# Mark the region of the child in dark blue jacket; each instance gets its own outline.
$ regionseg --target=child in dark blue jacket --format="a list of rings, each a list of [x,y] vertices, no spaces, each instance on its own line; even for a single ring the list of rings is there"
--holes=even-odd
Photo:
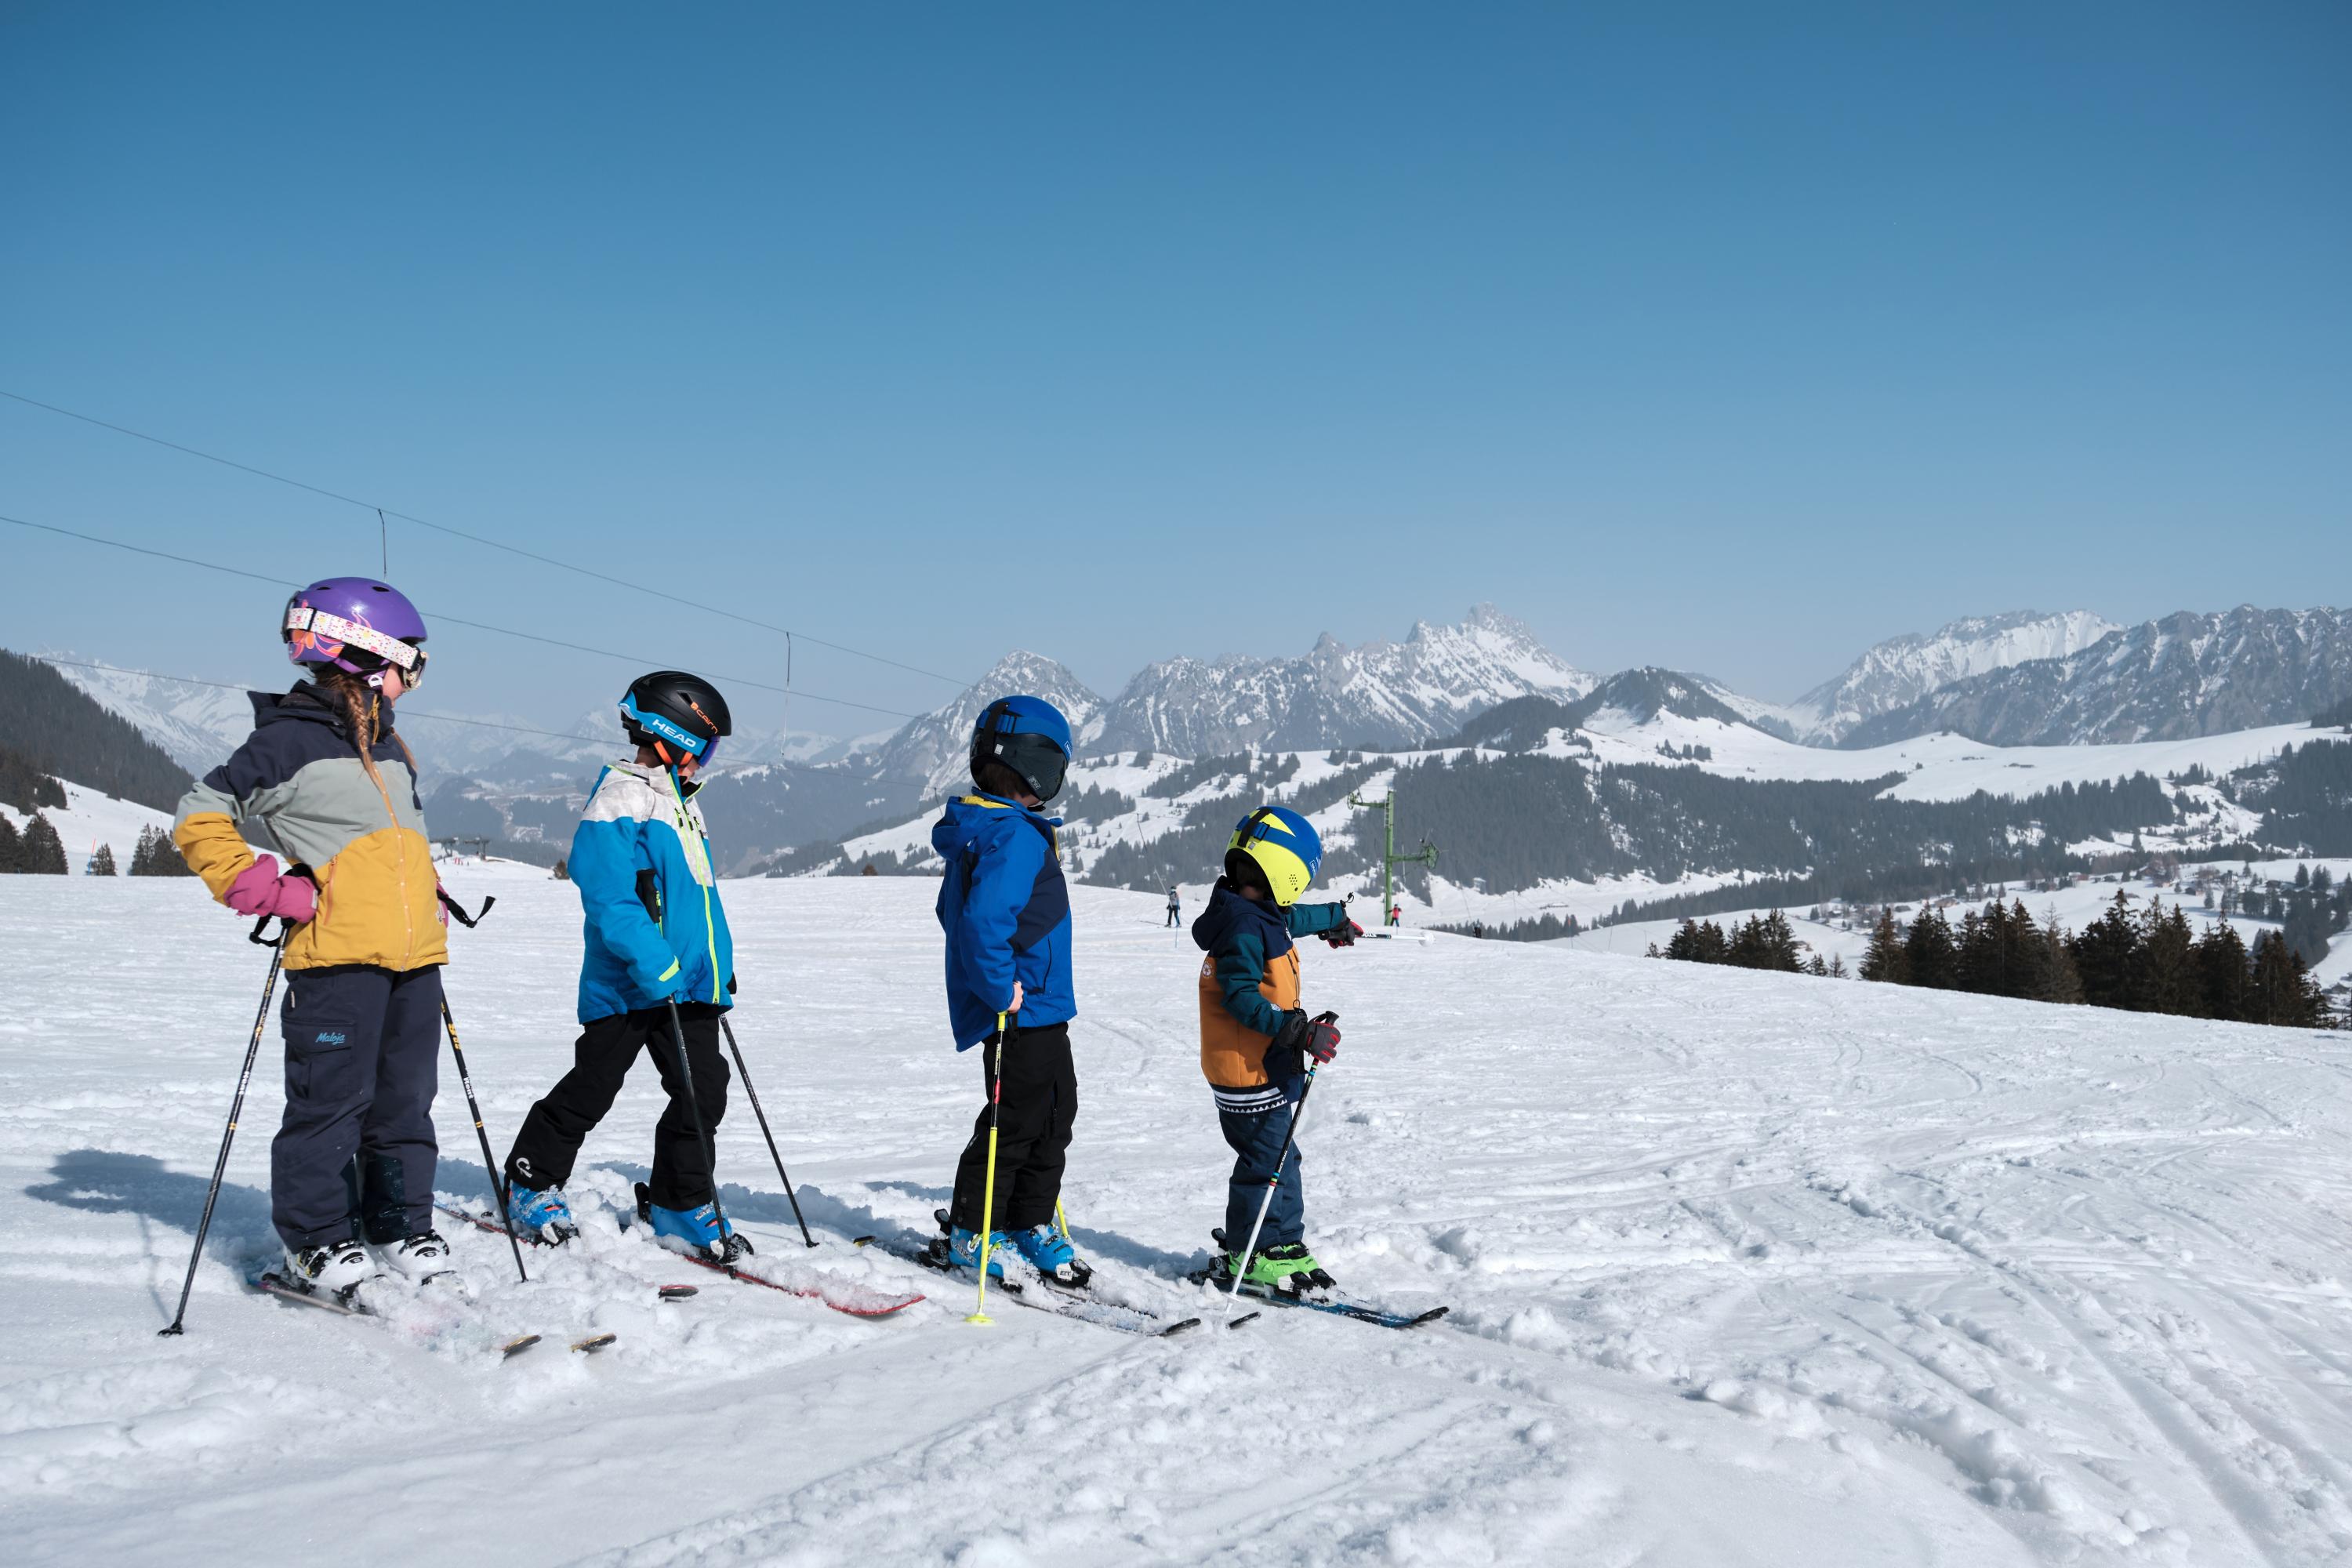
[[[575,1065],[530,1111],[505,1163],[510,1213],[517,1228],[559,1242],[576,1233],[562,1190],[586,1136],[609,1110],[640,1050],[650,1053],[670,1101],[656,1125],[650,1181],[640,1189],[640,1205],[656,1233],[730,1259],[751,1249],[716,1215],[711,1165],[695,1120],[713,1137],[724,1114],[730,1074],[719,1047],[719,1022],[735,991],[731,945],[698,795],[698,777],[732,723],[725,702],[709,683],[684,672],[659,671],[639,679],[621,701],[624,727],[639,747],[634,760],[615,761],[599,775],[574,834],[567,868],[585,913]],[[679,1070],[673,1016],[684,1039],[695,1093],[690,1103]]]
[[[977,1270],[984,1255],[991,1278],[1003,1278],[997,1249],[1014,1248],[1040,1273],[1079,1285],[1091,1274],[1057,1223],[1061,1181],[1078,1104],[1068,1027],[1076,1009],[1072,978],[1070,906],[1055,836],[1059,824],[1037,809],[1060,791],[1072,750],[1071,730],[1060,711],[1041,698],[1013,695],[992,703],[975,725],[971,763],[976,792],[950,802],[931,837],[947,868],[936,910],[945,935],[945,981],[950,1018],[958,1051],[981,1045],[986,1102],[958,1163],[941,1263]],[[986,1192],[992,1127],[996,1134],[994,1192]]]

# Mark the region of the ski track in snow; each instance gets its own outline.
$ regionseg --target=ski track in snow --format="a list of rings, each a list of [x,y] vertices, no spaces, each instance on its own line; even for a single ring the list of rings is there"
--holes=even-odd
[[[1306,954],[1308,998],[1339,1010],[1347,1039],[1303,1130],[1311,1241],[1359,1294],[1400,1306],[1454,1304],[1447,1322],[1405,1333],[1273,1311],[1236,1332],[1170,1280],[1204,1258],[1228,1161],[1196,1063],[1192,944],[1151,897],[1076,887],[1082,1105],[1066,1190],[1107,1295],[1211,1314],[1194,1334],[1155,1342],[1004,1306],[988,1331],[963,1322],[968,1292],[845,1239],[926,1230],[976,1104],[979,1070],[948,1048],[938,994],[939,941],[924,879],[737,881],[727,888],[745,985],[736,1019],[764,1103],[824,1247],[806,1254],[740,1095],[720,1137],[727,1204],[779,1270],[812,1265],[932,1297],[875,1324],[727,1282],[619,1235],[660,1099],[643,1068],[592,1143],[573,1182],[590,1222],[579,1254],[527,1254],[534,1280],[519,1287],[502,1238],[451,1226],[472,1307],[394,1296],[384,1322],[348,1321],[246,1292],[236,1269],[273,1252],[265,1200],[278,1100],[276,1023],[265,1041],[186,1335],[161,1341],[267,963],[186,880],[18,879],[8,915],[16,1004],[0,1015],[0,1526],[21,1563],[241,1561],[260,1549],[353,1562],[615,1563],[2340,1563],[2352,1554],[2352,1039],[1654,963],[1513,943],[1369,942]],[[479,931],[455,933],[450,996],[498,1152],[570,1058],[577,905],[568,886],[452,868],[453,890],[500,906]],[[479,1155],[451,1071],[438,1107],[444,1193],[479,1203]],[[562,1342],[594,1329],[621,1336],[593,1360]],[[536,1331],[546,1342],[501,1363],[494,1342]],[[653,1287],[684,1279],[695,1300],[657,1304]]]

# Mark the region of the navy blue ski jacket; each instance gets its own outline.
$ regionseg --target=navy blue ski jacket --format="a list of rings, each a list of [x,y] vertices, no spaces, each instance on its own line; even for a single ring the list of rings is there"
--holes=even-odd
[[[966,1049],[992,1033],[1018,980],[1024,996],[1018,1020],[1024,1027],[1066,1022],[1075,1016],[1069,899],[1054,838],[1059,823],[1013,801],[977,793],[950,801],[932,833],[932,845],[947,864],[936,911],[945,934],[945,984],[956,1048]]]

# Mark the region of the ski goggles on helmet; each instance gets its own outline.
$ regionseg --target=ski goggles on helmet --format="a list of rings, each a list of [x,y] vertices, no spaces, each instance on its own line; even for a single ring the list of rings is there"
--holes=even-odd
[[[418,645],[315,606],[299,604],[288,606],[282,634],[297,662],[326,662],[364,678],[371,686],[380,686],[386,670],[400,670],[404,689],[413,690],[421,683],[427,660],[426,651]]]
[[[721,735],[698,736],[679,723],[661,714],[639,708],[633,694],[625,694],[619,707],[625,721],[652,737],[652,742],[658,746],[675,747],[687,757],[694,758],[707,765],[714,755]]]

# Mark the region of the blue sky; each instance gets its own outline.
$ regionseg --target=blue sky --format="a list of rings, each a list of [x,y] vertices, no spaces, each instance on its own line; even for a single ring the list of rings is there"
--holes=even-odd
[[[1052,654],[1108,691],[1152,657],[1303,651],[1323,629],[1356,642],[1494,600],[1590,668],[1665,662],[1785,699],[1884,636],[2005,607],[2087,605],[2121,620],[2236,603],[2341,603],[2352,459],[2352,11],[2341,5],[1575,7],[103,7],[16,3],[0,17],[0,386],[935,670],[974,675],[1013,643]],[[370,567],[376,523],[354,509],[0,402],[0,511],[293,577]],[[1,528],[0,640],[227,679],[278,678],[265,587]],[[717,670],[781,673],[774,637],[395,523],[391,575],[431,609]],[[452,628],[435,641],[440,705],[562,716],[617,691],[629,668]],[[887,708],[929,707],[948,685],[810,649],[798,684]],[[851,733],[889,720],[809,703],[796,721]]]

